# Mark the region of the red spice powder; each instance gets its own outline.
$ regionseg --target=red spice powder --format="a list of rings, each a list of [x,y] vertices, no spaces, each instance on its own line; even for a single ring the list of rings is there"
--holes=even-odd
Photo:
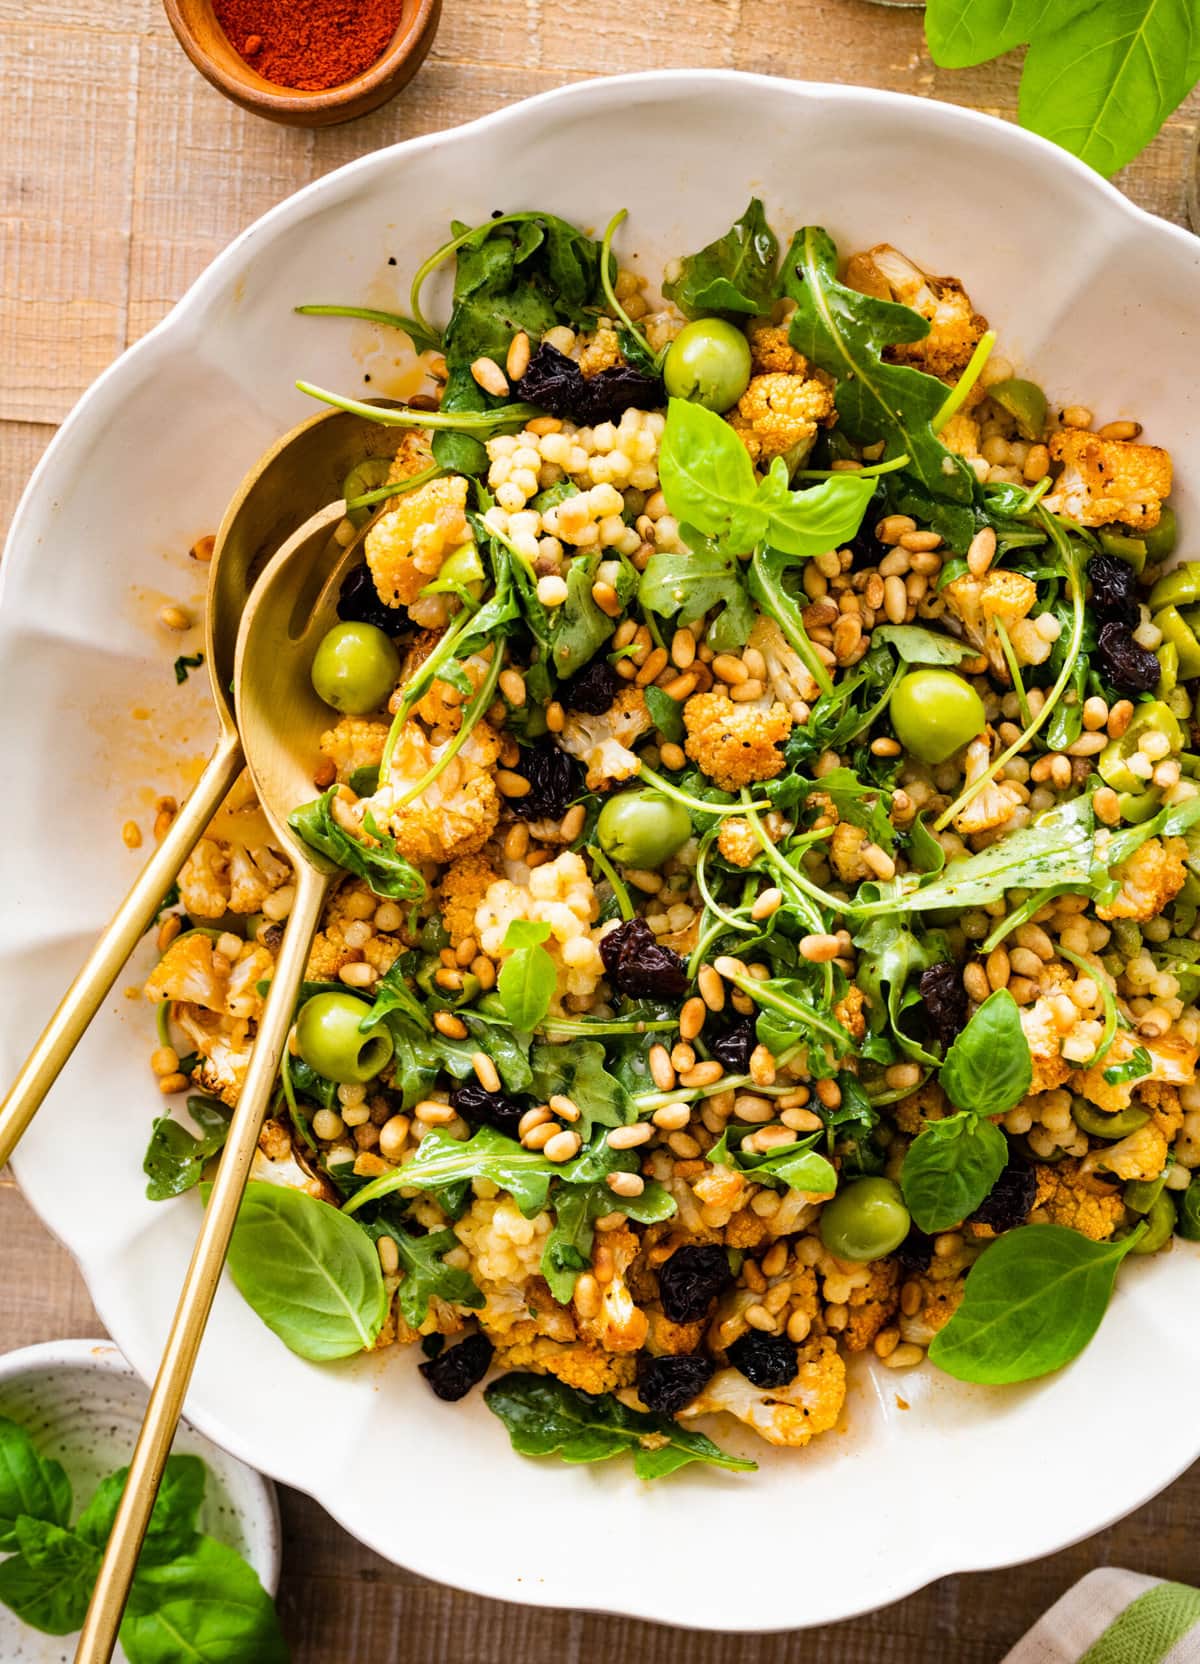
[[[294,89],[320,91],[340,85],[368,69],[388,47],[401,22],[404,0],[214,0],[215,16],[237,53],[269,82]]]

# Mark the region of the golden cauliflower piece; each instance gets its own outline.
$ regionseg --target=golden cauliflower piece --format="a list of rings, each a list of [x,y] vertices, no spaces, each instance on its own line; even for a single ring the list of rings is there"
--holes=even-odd
[[[273,974],[274,960],[266,948],[248,942],[243,944],[237,961],[232,965],[216,951],[216,943],[206,932],[186,932],[171,943],[146,982],[144,992],[150,1002],[177,1001],[201,1007],[205,1010],[245,1020],[257,1020],[261,1015],[264,1000],[256,985]]]
[[[808,1444],[814,1436],[835,1427],[844,1402],[846,1389],[845,1366],[832,1339],[825,1337],[810,1341],[799,1349],[800,1367],[796,1378],[784,1388],[758,1388],[733,1367],[720,1370],[710,1380],[702,1392],[678,1413],[678,1420],[691,1420],[706,1414],[722,1412],[732,1414],[773,1445],[798,1448]]]
[[[941,1120],[948,1114],[947,1100],[942,1089],[935,1080],[930,1080],[897,1103],[894,1112],[896,1123],[903,1132],[916,1135],[922,1131],[927,1120]]]
[[[388,471],[387,483],[401,483],[429,467],[433,460],[430,438],[425,431],[418,429],[404,429]]]
[[[1188,846],[1183,838],[1151,838],[1139,847],[1130,858],[1116,868],[1114,874],[1121,882],[1121,889],[1111,902],[1097,907],[1097,916],[1104,920],[1127,918],[1141,923],[1157,917],[1182,888],[1188,875],[1184,862]]]
[[[794,721],[781,703],[733,703],[724,692],[713,691],[691,696],[682,710],[687,734],[685,750],[698,767],[722,789],[731,793],[752,782],[774,779],[785,767],[784,755],[775,748],[788,738]]]
[[[577,338],[576,353],[577,361],[584,376],[589,377],[597,374],[604,370],[618,366],[625,362],[621,352],[619,338],[615,330],[609,326],[602,326],[589,334],[582,334]]]
[[[746,333],[750,347],[752,370],[755,375],[771,374],[803,375],[807,368],[807,360],[791,346],[786,325],[776,325],[763,319],[751,323]]]
[[[1107,1113],[1116,1113],[1129,1106],[1135,1095],[1149,1107],[1155,1108],[1172,1120],[1179,1111],[1177,1086],[1193,1081],[1200,1050],[1172,1033],[1160,1038],[1143,1038],[1130,1030],[1118,1029],[1108,1052],[1098,1065],[1077,1072],[1072,1084],[1078,1093]],[[1135,1082],[1110,1083],[1104,1079],[1105,1070],[1129,1061],[1138,1046],[1148,1053],[1152,1063],[1151,1073]]]
[[[335,764],[338,781],[347,782],[357,769],[370,767],[379,768],[389,728],[386,722],[364,717],[345,716],[339,719],[335,726],[322,734],[319,743],[320,753]]]
[[[1023,801],[1020,789],[1012,782],[997,778],[981,789],[954,819],[953,824],[958,833],[968,836],[997,828],[1006,824]],[[967,746],[964,785],[969,786],[987,774],[991,761],[991,732],[989,728]]]
[[[601,790],[635,776],[639,765],[631,746],[653,726],[642,689],[625,687],[608,710],[596,716],[570,710],[559,737],[559,743],[571,755],[585,764],[587,787],[591,790]]]
[[[721,823],[717,838],[717,847],[722,857],[732,865],[743,868],[751,867],[761,851],[761,846],[748,821],[744,817],[728,816]]]
[[[895,1260],[881,1260],[870,1263],[870,1280],[864,1287],[852,1289],[848,1302],[850,1310],[848,1325],[843,1332],[843,1342],[850,1352],[865,1350],[896,1313],[899,1299],[899,1266]]]
[[[703,1319],[687,1323],[673,1323],[656,1304],[646,1308],[648,1328],[644,1349],[654,1356],[694,1354],[702,1345],[705,1323]]]
[[[410,720],[404,725],[391,759],[389,775],[374,795],[350,807],[350,816],[362,828],[368,810],[381,830],[391,833],[401,854],[415,864],[450,862],[459,856],[477,852],[489,839],[499,818],[500,800],[492,772],[499,753],[499,739],[486,721],[478,723],[435,780],[413,801],[392,806],[438,763],[453,740],[434,745],[419,724]]]
[[[624,1275],[638,1254],[640,1245],[634,1233],[626,1227],[617,1231],[606,1233],[593,1250],[593,1264],[597,1259],[597,1251],[601,1248],[612,1255],[613,1276],[601,1284],[602,1294],[600,1312],[593,1316],[585,1316],[575,1303],[574,1310],[579,1335],[610,1353],[629,1353],[639,1351],[647,1338],[649,1323],[647,1315],[636,1305]]]
[[[1161,1173],[1166,1163],[1169,1141],[1152,1120],[1137,1130],[1116,1142],[1093,1149],[1083,1160],[1080,1168],[1081,1174],[1103,1173],[1110,1174],[1123,1181],[1153,1179]]]
[[[885,243],[849,258],[844,279],[849,288],[910,307],[930,323],[929,333],[920,341],[888,347],[885,356],[893,362],[907,363],[943,379],[953,379],[962,373],[987,325],[987,319],[976,313],[960,281],[953,277],[936,277],[928,274],[897,249]]]
[[[380,599],[388,606],[412,606],[423,587],[437,576],[445,559],[455,550],[472,540],[465,514],[467,479],[453,474],[433,481],[402,497],[369,529],[365,544],[366,559]]]
[[[1104,439],[1083,429],[1065,429],[1053,435],[1049,444],[1051,459],[1063,465],[1053,491],[1044,500],[1046,508],[1092,528],[1114,522],[1147,531],[1158,524],[1163,500],[1168,497],[1172,488],[1172,464],[1170,454],[1162,448],[1124,440]]]
[[[200,839],[181,870],[178,881],[181,901],[189,916],[198,919],[217,919],[229,912],[246,915],[261,911],[263,900],[292,879],[291,865],[267,844],[257,843],[250,847],[205,836]]]
[[[1067,996],[1040,996],[1033,1005],[1021,1011],[1021,1025],[1031,1053],[1032,1069],[1030,1096],[1053,1090],[1069,1078],[1072,1072],[1069,1062],[1061,1056],[1062,1042],[1073,1030],[1079,1020],[1079,1014]]]
[[[439,897],[439,908],[442,920],[454,946],[476,934],[475,915],[490,886],[500,877],[485,854],[475,853],[456,859],[442,876]]]
[[[830,426],[834,418],[834,399],[830,380],[807,375],[807,362],[801,358],[802,371],[792,374],[773,373],[753,376],[728,421],[746,448],[755,464],[767,464],[776,457],[795,451],[806,452],[815,438],[819,425]]]
[[[191,1079],[207,1093],[220,1099],[230,1107],[236,1107],[249,1064],[253,1037],[247,1020],[224,1016],[192,1004],[177,1004],[173,1019],[186,1036],[199,1060],[191,1071]]]
[[[404,945],[399,936],[376,931],[362,947],[351,947],[346,940],[346,929],[361,916],[349,908],[351,897],[359,904],[367,897],[373,910],[379,905],[365,881],[353,880],[341,885],[326,908],[321,927],[312,944],[306,972],[309,981],[335,981],[346,964],[367,962],[381,975],[390,969]]]
[[[970,460],[980,457],[980,424],[964,410],[958,410],[939,431],[938,437],[947,449]]]
[[[809,670],[789,643],[775,620],[763,614],[757,618],[747,644],[761,652],[765,661],[768,687],[773,697],[784,705],[796,721],[806,720],[807,707],[820,693],[819,686]]]
[[[942,592],[952,613],[962,622],[967,639],[986,654],[990,667],[998,678],[1007,685],[1010,675],[996,627],[996,620],[1001,621],[1011,638],[1015,628],[1029,613],[1037,598],[1036,586],[1033,580],[1019,573],[1000,569],[991,569],[981,578],[965,575],[949,583]]]
[[[445,681],[435,678],[428,690],[414,707],[415,713],[431,728],[447,728],[456,732],[461,726],[463,706],[470,703],[472,695],[465,695]],[[490,667],[490,653],[472,655],[460,663],[474,694],[483,683]]]
[[[561,1343],[543,1335],[499,1345],[494,1360],[497,1367],[504,1370],[525,1370],[555,1376],[566,1384],[584,1392],[599,1395],[632,1385],[636,1371],[636,1359],[630,1354],[616,1355],[607,1353],[599,1346],[587,1343]]]
[[[873,875],[862,854],[865,845],[870,841],[866,830],[849,822],[841,821],[836,826],[830,844],[830,862],[837,876],[846,884],[855,883]]]
[[[920,1293],[920,1303],[912,1314],[899,1314],[898,1324],[904,1341],[927,1347],[936,1335],[949,1321],[961,1302],[965,1277],[958,1275],[952,1277],[936,1276],[932,1265],[929,1271],[916,1275],[906,1280],[916,1285]]]
[[[1034,1207],[1030,1215],[1031,1223],[1054,1223],[1076,1230],[1095,1241],[1108,1239],[1124,1217],[1124,1205],[1118,1190],[1082,1171],[1079,1161],[1066,1158],[1054,1165],[1039,1164],[1036,1168],[1037,1184]]]
[[[485,954],[500,961],[509,950],[503,946],[510,922],[521,919],[549,924],[551,932],[544,945],[557,967],[557,992],[551,1009],[558,1014],[567,995],[588,999],[605,973],[599,947],[600,934],[592,931],[591,924],[599,910],[592,881],[582,856],[569,850],[529,871],[525,885],[500,877],[490,884],[475,911],[475,933]]]

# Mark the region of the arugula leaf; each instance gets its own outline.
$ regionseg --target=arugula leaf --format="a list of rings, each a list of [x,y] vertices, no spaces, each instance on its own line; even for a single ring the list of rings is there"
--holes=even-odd
[[[812,762],[826,750],[844,751],[849,744],[867,730],[884,707],[904,670],[885,645],[876,647],[873,641],[870,650],[850,674],[843,674],[830,692],[822,695],[812,707],[808,723],[794,727],[784,747],[784,756],[794,770]]]
[[[940,1070],[940,1083],[953,1105],[983,1116],[1002,1114],[1013,1108],[1030,1090],[1033,1075],[1030,1049],[1021,1024],[1019,1008],[1007,989],[998,989],[986,999],[952,1043]]]
[[[883,641],[893,647],[903,663],[914,665],[955,665],[974,650],[952,636],[911,625],[886,625],[872,631],[872,643]]]
[[[387,1298],[378,1257],[367,1233],[347,1213],[291,1187],[252,1180],[247,1186],[230,1247],[228,1263],[232,1279],[245,1300],[290,1350],[310,1360],[325,1361],[350,1355],[372,1346],[387,1314]]]
[[[948,945],[941,933],[933,933],[922,940],[899,918],[891,916],[872,920],[853,938],[860,951],[856,978],[867,999],[870,1031],[878,1036],[889,1032],[905,1056],[932,1067],[940,1061],[937,1055],[906,1031],[901,1020],[904,1011],[920,1002],[914,979],[918,973],[950,957]]]
[[[875,485],[849,472],[836,474],[811,490],[791,491],[784,459],[776,457],[766,478],[758,482],[748,453],[731,427],[713,412],[687,400],[671,399],[659,457],[660,480],[669,508],[680,523],[716,540],[730,555],[745,554],[764,541],[787,554],[802,558],[820,554],[854,538]]]
[[[120,1642],[130,1664],[218,1664],[253,1659],[254,1664],[287,1664],[289,1654],[273,1603],[251,1568],[231,1549],[207,1536],[200,1536],[188,1552],[165,1563],[139,1567],[120,1629]]]
[[[396,1014],[406,1021],[427,1032],[433,1032],[432,1023],[424,1007],[411,989],[401,963],[406,956],[401,954],[376,985],[371,1011],[360,1026],[365,1032],[381,1023],[387,1017]]]
[[[197,1456],[176,1454],[169,1456],[139,1557],[139,1566],[159,1563],[186,1552],[193,1546],[198,1530],[198,1515],[203,1502],[207,1473],[204,1462]],[[123,1467],[103,1479],[76,1523],[75,1532],[85,1541],[101,1551],[108,1540],[128,1474],[128,1467]]]
[[[333,798],[339,788],[335,785],[320,797],[294,810],[288,819],[289,825],[309,846],[344,870],[364,879],[374,894],[382,898],[403,901],[420,900],[425,894],[425,883],[419,871],[400,854],[392,837],[375,830],[375,846],[369,846],[343,829],[333,817],[331,807]]]
[[[1119,1265],[1144,1233],[1144,1225],[1118,1241],[1096,1242],[1066,1227],[1048,1224],[1016,1227],[992,1242],[968,1272],[962,1303],[931,1344],[928,1356],[939,1368],[961,1380],[999,1385],[1034,1379],[1058,1369],[1080,1353],[1095,1334],[1105,1312]]]
[[[1106,1068],[1103,1073],[1103,1080],[1110,1085],[1119,1085],[1132,1083],[1142,1079],[1153,1072],[1153,1061],[1148,1051],[1143,1046],[1137,1046],[1127,1061]]]
[[[966,1111],[928,1124],[906,1151],[900,1178],[904,1199],[917,1226],[928,1234],[948,1230],[973,1213],[990,1193],[1007,1163],[1008,1143],[1002,1131],[991,1121]]]
[[[891,794],[869,783],[864,784],[852,769],[840,767],[816,780],[805,782],[805,794],[820,793],[828,797],[837,810],[839,819],[868,830],[871,840],[890,852],[894,848],[896,833],[888,812],[888,805]],[[770,796],[770,782],[765,789]],[[794,781],[796,776],[783,776]]]
[[[201,1129],[198,1138],[169,1116],[156,1117],[143,1162],[143,1171],[147,1177],[146,1195],[149,1200],[162,1200],[182,1194],[199,1183],[206,1160],[223,1148],[228,1133],[231,1110],[218,1100],[203,1096],[190,1096],[187,1100],[188,1113]]]
[[[483,1396],[489,1409],[505,1423],[514,1449],[523,1455],[557,1455],[569,1464],[601,1461],[632,1451],[636,1476],[647,1480],[662,1477],[696,1460],[737,1471],[753,1471],[758,1464],[728,1455],[702,1434],[685,1429],[672,1417],[631,1410],[613,1395],[596,1396],[579,1391],[552,1377],[518,1372],[505,1375],[487,1387]]]
[[[780,1190],[791,1190],[825,1196],[832,1195],[837,1187],[837,1175],[831,1163],[814,1148],[823,1135],[818,1133],[805,1140],[760,1154],[748,1153],[741,1146],[734,1152],[729,1147],[731,1129],[727,1126],[717,1144],[709,1151],[707,1159],[716,1165],[731,1167],[750,1175],[758,1182]]]
[[[373,1236],[388,1234],[395,1240],[404,1274],[398,1293],[398,1303],[403,1316],[412,1329],[419,1329],[427,1316],[430,1298],[435,1296],[451,1304],[479,1308],[485,1304],[483,1295],[468,1272],[445,1264],[444,1255],[460,1245],[456,1234],[450,1228],[420,1236],[388,1226],[381,1226],[376,1230],[366,1227]]]
[[[531,1050],[532,1079],[528,1089],[539,1103],[546,1103],[555,1094],[572,1099],[581,1114],[576,1129],[585,1143],[589,1140],[596,1125],[608,1128],[629,1124],[636,1118],[633,1102],[620,1081],[606,1070],[604,1045],[598,1041],[583,1040],[566,1045],[537,1045]]]
[[[68,1635],[82,1626],[100,1563],[100,1551],[56,1523],[20,1515],[15,1522],[14,1534],[17,1553],[0,1564],[0,1602],[9,1607],[21,1621],[42,1632],[55,1635]]]
[[[436,1127],[422,1139],[411,1161],[371,1181],[346,1202],[341,1216],[351,1215],[364,1205],[402,1188],[434,1193],[477,1178],[488,1179],[510,1193],[521,1212],[530,1218],[546,1205],[551,1178],[564,1171],[566,1164],[553,1165],[537,1151],[530,1151],[485,1124],[468,1141],[457,1141]]]
[[[682,744],[685,734],[681,703],[656,686],[650,685],[643,692],[653,724],[665,741]]]
[[[974,494],[975,477],[962,458],[949,451],[931,427],[947,396],[944,383],[908,365],[886,363],[881,355],[888,346],[922,340],[930,331],[926,320],[907,307],[851,290],[837,279],[837,247],[821,227],[809,226],[797,232],[783,262],[784,289],[798,304],[788,332],[795,348],[837,379],[836,400],[842,430],[857,443],[885,442],[885,457],[909,456],[909,468],[935,498],[970,504]],[[864,490],[874,482],[859,481]],[[833,477],[854,479],[853,473]]]
[[[1147,145],[1200,76],[1200,24],[1189,0],[1111,0],[1100,6],[1086,0],[929,0],[926,16],[927,39],[935,62],[946,67],[972,66],[1028,43],[1017,112],[1022,125],[1058,143],[1106,176],[1115,173]]]
[[[680,624],[690,623],[718,605],[724,609],[717,622],[726,621],[722,630],[728,649],[745,644],[753,624],[753,609],[749,606],[742,583],[741,563],[728,550],[723,550],[691,526],[681,527],[681,539],[687,547],[678,551],[659,551],[650,557],[638,587],[638,605],[665,618],[677,616]]]
[[[550,936],[550,924],[514,919],[508,925],[503,946],[509,950],[498,975],[497,988],[507,1017],[515,1029],[526,1034],[532,1032],[547,1013],[557,985],[557,974],[554,960],[541,944]]]
[[[648,1180],[639,1196],[616,1199],[606,1183],[561,1186],[554,1197],[555,1223],[546,1240],[541,1261],[541,1270],[555,1300],[566,1305],[572,1297],[578,1275],[589,1267],[596,1219],[614,1211],[615,1204],[629,1217],[644,1225],[672,1218],[677,1210],[676,1203],[668,1190],[656,1180]]]
[[[591,594],[601,557],[599,549],[573,558],[567,572],[567,597],[559,607],[545,608],[537,598],[533,575],[521,562],[513,565],[525,619],[560,679],[568,679],[590,661],[614,632],[617,621],[598,607]],[[622,604],[629,602],[638,587],[637,570],[623,562],[614,587]]]
[[[759,316],[767,313],[777,295],[778,241],[766,221],[761,200],[752,198],[746,211],[727,233],[681,261],[679,275],[663,284],[663,292],[687,318],[727,314]]]
[[[42,1457],[25,1429],[7,1417],[0,1416],[0,1552],[17,1548],[16,1525],[17,1517],[24,1516],[61,1526],[68,1525],[73,1500],[71,1483],[62,1465],[55,1460]]]

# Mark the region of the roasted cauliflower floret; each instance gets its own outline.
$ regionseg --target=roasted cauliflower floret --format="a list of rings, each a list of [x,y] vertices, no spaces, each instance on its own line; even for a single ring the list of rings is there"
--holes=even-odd
[[[561,747],[586,765],[586,786],[591,790],[600,790],[633,777],[638,771],[638,760],[632,749],[635,742],[651,728],[652,722],[642,690],[628,687],[622,690],[608,710],[596,716],[570,710],[559,737]]]
[[[347,929],[362,919],[365,902],[373,911],[380,905],[364,881],[354,880],[341,885],[326,910],[322,925],[312,944],[306,974],[310,981],[334,981],[345,966],[366,961],[381,975],[388,971],[404,947],[399,935],[376,931],[360,946],[351,946],[346,937]]]
[[[628,1353],[640,1350],[646,1340],[649,1326],[647,1315],[636,1304],[624,1276],[641,1248],[638,1239],[630,1229],[624,1228],[605,1234],[596,1243],[593,1250],[593,1264],[598,1270],[600,1254],[605,1256],[605,1271],[611,1263],[612,1276],[600,1282],[601,1302],[599,1313],[584,1316],[577,1299],[574,1308],[577,1327],[584,1340],[592,1341],[610,1353]]]
[[[266,897],[292,879],[290,863],[263,843],[249,848],[204,836],[200,839],[181,870],[178,881],[181,901],[190,918],[219,919],[229,912],[245,915],[260,911]]]
[[[720,1370],[712,1377],[702,1392],[679,1412],[679,1420],[691,1420],[706,1414],[727,1412],[748,1425],[770,1444],[797,1448],[808,1444],[814,1436],[835,1427],[844,1402],[846,1386],[845,1367],[832,1339],[825,1337],[808,1342],[799,1349],[800,1366],[796,1378],[784,1388],[758,1388],[733,1367]]]
[[[1118,1141],[1093,1150],[1081,1161],[1080,1174],[1109,1173],[1122,1181],[1154,1179],[1161,1173],[1166,1163],[1168,1151],[1168,1139],[1152,1121]]]
[[[431,729],[446,728],[456,732],[461,727],[463,707],[469,704],[472,696],[435,677],[429,688],[415,706],[414,711]],[[477,653],[459,662],[462,670],[471,686],[473,693],[479,689],[486,677],[490,667],[490,654]],[[392,700],[392,707],[398,704],[401,695],[398,689]]]
[[[861,1041],[865,1034],[866,1023],[865,1014],[865,996],[862,989],[856,984],[852,983],[845,994],[834,1006],[834,1016],[839,1023],[855,1041]]]
[[[387,474],[387,483],[400,483],[425,470],[433,461],[430,439],[425,431],[418,429],[403,430]]]
[[[199,1059],[192,1070],[192,1080],[206,1092],[219,1098],[231,1108],[236,1107],[249,1064],[253,1039],[248,1021],[216,1014],[197,1005],[180,1004],[175,1007],[174,1020],[187,1038]]]
[[[1141,1037],[1131,1030],[1118,1029],[1110,1048],[1100,1063],[1077,1073],[1072,1084],[1081,1095],[1107,1113],[1116,1113],[1128,1106],[1135,1096],[1173,1122],[1180,1113],[1176,1086],[1190,1083],[1194,1078],[1198,1056],[1198,1048],[1172,1033],[1158,1039]],[[1143,1049],[1151,1059],[1151,1072],[1135,1082],[1109,1082],[1104,1079],[1105,1070],[1129,1062],[1136,1047]]]
[[[1031,1096],[1055,1089],[1071,1076],[1071,1065],[1061,1054],[1063,1041],[1073,1030],[1080,1016],[1067,996],[1040,996],[1034,1004],[1021,1012],[1022,1029],[1030,1049],[1032,1068]]]
[[[756,464],[767,464],[777,456],[798,452],[803,455],[811,446],[820,425],[830,426],[834,417],[834,401],[832,387],[828,379],[807,374],[807,362],[801,358],[799,373],[786,374],[774,373],[753,376],[728,421]]]
[[[1158,524],[1163,500],[1168,497],[1172,488],[1172,464],[1170,454],[1162,448],[1124,440],[1104,439],[1083,429],[1064,429],[1052,436],[1049,447],[1052,460],[1063,465],[1053,491],[1044,500],[1046,508],[1092,528],[1114,522],[1147,531]]]
[[[154,1003],[169,1001],[182,1002],[243,1020],[257,1020],[262,1011],[263,997],[257,990],[257,983],[271,978],[274,966],[273,957],[265,948],[246,942],[234,964],[217,951],[217,943],[205,932],[189,932],[174,939],[144,985],[146,997]]]
[[[1124,1218],[1124,1206],[1120,1194],[1114,1187],[1081,1170],[1081,1164],[1073,1159],[1067,1158],[1054,1165],[1038,1165],[1035,1203],[1030,1215],[1031,1223],[1053,1223],[1076,1230],[1095,1241],[1107,1240]]]
[[[1187,876],[1185,861],[1188,846],[1183,838],[1151,838],[1139,847],[1130,858],[1115,869],[1114,875],[1122,886],[1111,902],[1096,907],[1097,915],[1102,920],[1127,919],[1142,922],[1158,917],[1183,887]]]
[[[599,1395],[633,1385],[637,1362],[631,1354],[610,1354],[597,1345],[588,1343],[561,1343],[545,1336],[523,1337],[498,1347],[494,1362],[502,1370],[527,1370],[536,1373],[553,1375],[568,1385],[584,1392]]]
[[[976,312],[960,281],[953,277],[936,277],[928,274],[897,249],[885,243],[849,258],[844,280],[850,288],[910,307],[930,323],[929,333],[921,340],[889,347],[885,355],[894,362],[908,363],[942,379],[955,378],[964,370],[988,322]]]
[[[981,436],[979,422],[965,411],[961,410],[953,415],[939,431],[938,438],[947,449],[969,460],[980,457],[980,442]]]
[[[471,541],[472,535],[465,514],[468,481],[463,476],[451,475],[430,482],[397,500],[395,507],[387,510],[368,532],[365,544],[366,559],[380,599],[390,607],[413,607],[423,587],[436,577],[448,555]]]
[[[751,323],[746,332],[750,348],[752,371],[755,375],[773,374],[802,375],[807,368],[807,360],[791,345],[786,325],[777,325],[763,319]]]
[[[544,1211],[527,1220],[509,1197],[501,1196],[475,1200],[452,1227],[470,1259],[469,1271],[485,1298],[485,1306],[476,1314],[482,1327],[494,1340],[510,1336],[518,1325],[529,1325],[531,1310],[531,1283],[540,1277],[541,1257],[553,1223],[550,1214]],[[566,1337],[574,1332],[569,1324]]]
[[[1037,598],[1036,586],[1032,579],[1013,571],[993,569],[980,578],[965,575],[949,583],[942,592],[952,613],[961,621],[968,641],[984,652],[995,675],[1006,685],[1011,678],[995,622],[1000,621],[1015,642],[1014,632],[1029,613]],[[1043,657],[1049,654],[1050,644],[1042,640]]]
[[[843,1333],[843,1341],[849,1351],[864,1351],[879,1332],[891,1321],[897,1309],[899,1296],[899,1266],[895,1260],[881,1260],[870,1263],[870,1279],[865,1286],[853,1288],[849,1297],[849,1321]]]
[[[998,778],[985,785],[954,819],[954,827],[961,835],[968,836],[1004,826],[1023,803],[1022,791],[1012,782]],[[966,753],[964,785],[969,786],[986,775],[991,763],[991,732],[987,729],[984,734],[969,743]]]
[[[379,768],[389,728],[386,722],[369,718],[345,716],[339,719],[335,726],[322,734],[319,743],[320,753],[335,765],[338,781],[347,782],[355,771],[361,768]]]
[[[765,614],[757,617],[747,644],[761,652],[765,661],[769,689],[774,698],[783,704],[796,721],[806,720],[808,705],[819,696],[820,688],[814,677],[787,640],[778,624]]]
[[[558,1014],[566,997],[588,998],[605,972],[599,948],[599,934],[590,928],[599,910],[592,881],[581,855],[568,850],[530,871],[525,886],[501,877],[490,884],[475,911],[474,933],[486,955],[501,961],[507,951],[503,945],[510,922],[521,918],[548,924],[551,932],[544,945],[555,962],[558,990],[551,1008]]]
[[[787,739],[794,721],[781,703],[733,703],[724,692],[714,691],[692,696],[682,710],[687,734],[685,752],[718,787],[731,793],[751,783],[775,778],[785,767],[785,759],[777,747]]]
[[[732,865],[743,868],[751,867],[761,852],[761,846],[749,822],[744,817],[728,816],[721,823],[717,838],[717,847],[722,857]]]
[[[476,935],[476,913],[490,885],[498,881],[499,875],[485,854],[476,853],[461,857],[452,863],[442,876],[439,895],[439,908],[442,920],[453,946]]]
[[[836,824],[830,844],[830,860],[834,871],[843,883],[852,884],[870,877],[872,873],[863,856],[863,850],[870,839],[865,829],[846,821]]]
[[[410,720],[404,725],[392,757],[389,773],[374,795],[349,806],[350,818],[363,828],[369,811],[380,829],[392,835],[401,854],[415,864],[444,863],[478,851],[487,842],[499,819],[500,801],[492,773],[499,751],[498,737],[486,722],[479,722],[433,782],[415,800],[392,807],[440,761],[452,740],[434,745],[419,724]]]
[[[944,1277],[934,1276],[932,1269],[905,1280],[918,1288],[920,1298],[911,1314],[899,1313],[898,1325],[904,1341],[928,1347],[934,1337],[950,1320],[962,1300],[964,1281],[962,1276]]]

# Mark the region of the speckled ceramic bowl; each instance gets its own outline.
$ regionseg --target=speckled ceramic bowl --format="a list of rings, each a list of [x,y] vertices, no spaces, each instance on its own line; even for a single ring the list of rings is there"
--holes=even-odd
[[[78,1340],[42,1344],[0,1356],[0,1413],[27,1429],[42,1452],[61,1461],[72,1483],[77,1514],[101,1479],[128,1462],[147,1401],[147,1390],[116,1347],[106,1341]],[[268,1592],[275,1594],[280,1571],[280,1532],[275,1490],[271,1482],[218,1448],[184,1422],[176,1436],[174,1451],[200,1456],[209,1469],[200,1522],[202,1530],[236,1550],[252,1566]],[[23,1626],[10,1611],[0,1605],[0,1659],[5,1664],[71,1664],[77,1638],[42,1635]]]

